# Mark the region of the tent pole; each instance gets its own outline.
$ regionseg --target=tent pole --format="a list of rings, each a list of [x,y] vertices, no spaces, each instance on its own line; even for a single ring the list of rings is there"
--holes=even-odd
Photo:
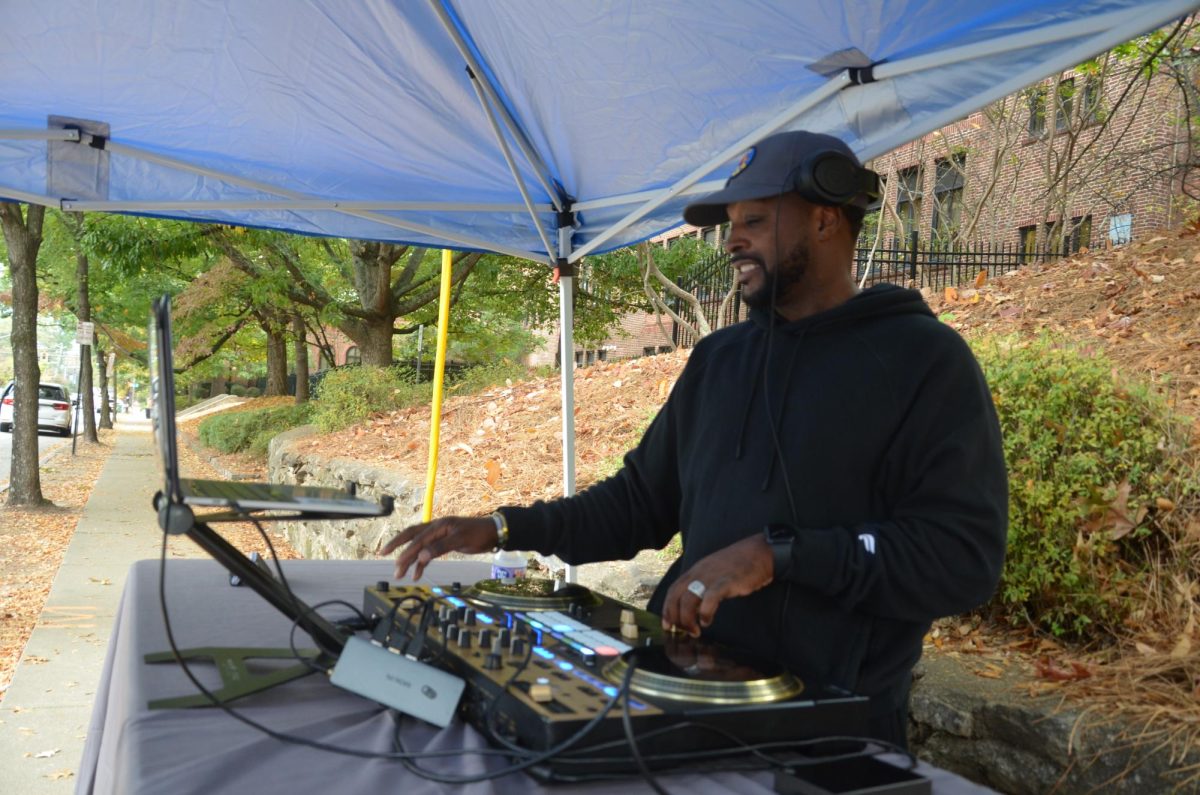
[[[510,214],[527,212],[530,206],[522,204],[446,203],[401,201],[303,200],[228,200],[200,201],[113,201],[64,199],[62,203],[64,211],[102,211],[113,212],[136,211],[184,211],[209,209],[239,211],[404,211],[431,212],[501,213]],[[555,209],[548,203],[531,204],[535,212],[551,213]]]
[[[524,180],[521,176],[514,159],[493,111],[482,90],[480,82],[474,73],[470,71],[470,81],[498,143],[535,228],[545,247],[548,258],[552,258],[554,249],[541,223],[527,189]]]
[[[292,199],[309,200],[316,197],[267,183],[240,177],[189,163],[179,159],[162,155],[107,139],[104,148],[111,153],[130,157],[202,176],[216,178],[228,184],[260,191]],[[472,236],[449,232],[424,225],[407,222],[376,213],[360,211],[332,210],[342,214],[360,218],[391,227],[427,235],[437,241],[443,241],[482,251],[492,251],[541,262],[540,257],[533,253]],[[91,145],[94,137],[85,133],[81,135],[80,145]],[[59,201],[55,200],[51,206],[59,206]]]
[[[449,249],[443,249],[442,254],[436,353],[431,404],[430,433],[427,473],[427,482],[422,511],[422,522],[429,522],[432,518],[433,500],[435,488],[438,462],[445,362],[447,345],[452,278],[453,252]]]
[[[796,118],[853,83],[846,70],[832,77],[819,88],[761,124],[676,182],[668,189],[625,216],[582,246],[572,252],[568,259],[573,263],[595,250],[601,245],[666,202],[678,195],[709,174],[717,167],[738,155],[760,139],[778,130]]]
[[[514,140],[533,169],[540,184],[558,211],[564,211],[564,197],[555,188],[549,169],[509,111],[508,106],[504,103],[490,80],[490,71],[476,57],[476,49],[467,42],[463,34],[465,30],[443,0],[430,0],[431,7],[470,69],[471,75],[478,80],[480,88],[495,107]]]
[[[574,401],[573,288],[573,268],[568,263],[568,256],[571,250],[573,227],[571,222],[560,222],[558,233],[560,258],[557,267],[560,305],[560,362],[563,468],[563,491],[565,498],[576,494]],[[565,580],[572,583],[577,581],[577,568],[568,564],[565,569]],[[573,212],[562,215],[573,216]]]
[[[34,140],[78,142],[80,134],[79,129],[58,129],[33,130],[29,129],[0,129],[0,140]]]

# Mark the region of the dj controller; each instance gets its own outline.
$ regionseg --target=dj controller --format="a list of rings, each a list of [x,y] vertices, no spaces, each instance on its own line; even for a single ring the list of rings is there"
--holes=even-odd
[[[364,611],[376,624],[374,639],[391,650],[429,662],[461,677],[467,684],[460,710],[464,718],[496,744],[514,744],[535,753],[555,748],[595,721],[587,734],[532,772],[551,778],[629,771],[633,755],[627,737],[631,731],[639,753],[650,767],[695,766],[699,755],[714,760],[746,754],[746,746],[834,736],[861,736],[866,722],[867,698],[802,682],[775,664],[706,641],[663,631],[659,617],[576,585],[530,578],[482,581],[469,586],[398,586],[383,582],[365,590]],[[599,718],[627,681],[629,693]]]

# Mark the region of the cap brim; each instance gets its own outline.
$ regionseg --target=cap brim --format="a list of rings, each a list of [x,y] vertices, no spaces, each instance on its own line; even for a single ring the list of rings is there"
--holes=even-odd
[[[758,199],[781,195],[784,191],[782,186],[778,184],[765,185],[760,183],[736,181],[721,190],[704,196],[683,208],[683,218],[688,224],[698,227],[714,226],[728,221],[727,204]]]

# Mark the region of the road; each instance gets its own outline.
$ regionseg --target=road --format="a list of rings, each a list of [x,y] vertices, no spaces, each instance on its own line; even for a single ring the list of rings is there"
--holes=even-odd
[[[11,433],[0,433],[0,488],[6,486],[9,480],[11,461],[12,441],[13,437]],[[71,438],[59,436],[51,432],[44,431],[39,434],[38,440],[39,450],[39,458],[43,458],[50,450],[63,445],[70,446]]]

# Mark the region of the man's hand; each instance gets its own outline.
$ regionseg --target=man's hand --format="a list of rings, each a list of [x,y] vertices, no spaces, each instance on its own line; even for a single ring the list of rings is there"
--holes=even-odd
[[[396,559],[395,579],[403,578],[411,565],[416,562],[414,579],[419,580],[430,561],[448,552],[478,553],[493,551],[497,542],[497,533],[494,521],[490,517],[474,518],[452,516],[440,518],[428,523],[414,525],[406,528],[378,550],[378,554],[385,556],[404,544],[408,545]]]
[[[679,629],[695,637],[700,635],[701,628],[710,626],[721,600],[750,594],[768,585],[773,579],[773,557],[769,546],[761,533],[756,533],[702,559],[682,574],[668,590],[663,607],[662,623],[665,630]]]

